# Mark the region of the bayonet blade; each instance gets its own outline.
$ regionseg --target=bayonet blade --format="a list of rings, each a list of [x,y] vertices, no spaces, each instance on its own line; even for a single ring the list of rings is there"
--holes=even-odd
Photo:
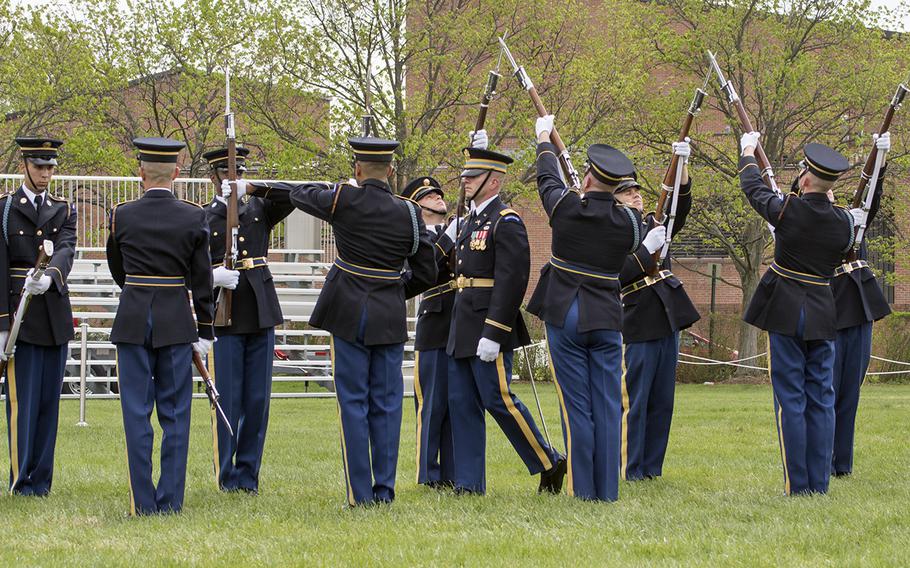
[[[708,54],[711,66],[717,75],[722,87],[725,88],[727,84],[727,81],[718,63],[714,54],[708,49]]]
[[[505,54],[506,57],[512,67],[514,72],[518,73],[520,71],[520,67],[515,60],[512,55],[504,39],[501,37],[498,39],[501,46],[501,54]]]

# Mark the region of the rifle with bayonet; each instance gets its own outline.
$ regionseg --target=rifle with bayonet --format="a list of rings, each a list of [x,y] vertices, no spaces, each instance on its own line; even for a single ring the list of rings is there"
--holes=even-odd
[[[232,191],[227,200],[227,206],[225,240],[225,252],[223,262],[224,269],[234,270],[234,262],[238,253],[238,247],[239,219],[236,180],[236,145],[234,119],[234,115],[231,109],[230,84],[230,69],[225,72],[225,98],[226,102],[225,115],[225,124],[227,155],[227,178],[232,187]],[[223,287],[219,292],[214,321],[214,325],[220,327],[229,327],[232,323],[232,290]],[[216,192],[221,190],[216,188]]]
[[[663,247],[652,255],[655,261],[655,266],[652,270],[652,276],[656,276],[660,270],[660,266],[668,253],[672,238],[672,233],[677,210],[682,174],[685,163],[674,153],[672,157],[661,186],[661,193],[656,206],[654,218],[656,223],[661,224],[669,217],[666,242]],[[706,92],[701,88],[697,88],[687,112],[679,137],[678,142],[688,141],[688,136],[695,117],[700,111]],[[670,199],[669,208],[666,202]]]
[[[17,340],[23,320],[30,303],[32,296],[27,290],[24,283],[20,295],[19,303],[12,323],[7,341],[4,347],[5,360],[0,363],[0,385],[3,382],[10,359],[14,353]],[[49,240],[44,240],[41,248],[32,275],[25,277],[34,281],[38,281],[44,275],[54,251],[54,243]]]
[[[721,88],[726,94],[728,98],[728,102],[732,105],[738,117],[741,127],[744,132],[753,132],[754,128],[741,100],[732,83],[726,79],[722,72],[714,54],[709,50],[708,53],[711,65],[719,80]],[[779,197],[784,198],[777,184],[770,161],[763,149],[761,142],[759,141],[755,149],[755,156],[761,170],[761,174],[765,182]]]
[[[517,64],[503,38],[499,38],[502,50],[512,67],[515,76],[521,85],[528,93],[539,116],[543,117],[549,114],[529,76],[524,67]],[[574,188],[581,188],[580,177],[573,165],[567,148],[555,127],[550,131],[550,140],[557,149],[559,162],[568,183]]]
[[[375,135],[375,127],[374,123],[375,119],[372,111],[371,100],[371,88],[372,74],[368,68],[364,95],[364,100],[365,114],[361,116],[362,124],[362,137],[370,137]]]
[[[858,187],[853,197],[852,208],[862,208],[864,213],[863,220],[857,228],[854,246],[847,255],[847,262],[854,262],[857,258],[857,252],[863,241],[874,195],[877,189],[879,175],[884,163],[884,155],[878,151],[874,143],[863,168]],[[879,136],[888,132],[895,113],[901,106],[908,92],[908,87],[902,82],[898,87],[890,103],[878,132]]]
[[[498,81],[501,76],[498,72],[499,64],[497,64],[497,70],[490,70],[488,76],[487,82],[482,96],[474,129],[475,133],[484,129],[489,106],[496,94]],[[460,226],[461,220],[465,213],[466,206],[465,187],[462,179],[460,185],[458,199],[456,203],[455,217],[456,227],[456,235],[460,233]],[[455,272],[456,256],[453,251],[449,258],[449,266],[451,271]]]
[[[193,362],[200,375],[213,412],[215,412],[227,429],[232,438],[234,433],[229,421],[220,403],[220,395],[216,387],[209,374],[201,355],[194,350],[193,353]]]

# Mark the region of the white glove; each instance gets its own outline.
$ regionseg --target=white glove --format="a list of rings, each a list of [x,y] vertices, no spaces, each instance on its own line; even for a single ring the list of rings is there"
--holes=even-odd
[[[660,225],[649,231],[643,241],[643,245],[645,246],[649,253],[653,253],[663,247],[666,241],[666,226]]]
[[[352,177],[353,178],[349,178],[347,182],[346,181],[347,185],[354,187],[359,187],[356,179]]]
[[[887,152],[891,150],[890,131],[880,135],[873,135],[873,139],[877,150],[883,152]]]
[[[457,237],[458,222],[457,218],[453,218],[445,230],[445,234],[448,238],[454,242]]]
[[[853,217],[855,227],[860,227],[865,219],[865,214],[863,208],[854,208],[849,210],[850,215]]]
[[[685,141],[681,142],[673,142],[672,147],[673,154],[681,158],[687,162],[691,154],[691,147],[689,143],[690,139],[686,136]]]
[[[487,149],[489,141],[487,133],[485,129],[477,131],[470,131],[471,145],[474,148],[483,149]]]
[[[6,345],[9,338],[9,331],[0,331],[0,361],[4,361],[8,360],[7,355],[6,357],[5,351]]]
[[[237,187],[237,198],[239,199],[246,194],[246,190],[247,182],[246,180],[239,179],[234,182]],[[232,192],[231,182],[228,180],[223,180],[221,186],[222,196],[224,199],[228,199]]]
[[[36,282],[32,277],[35,268],[31,268],[27,274],[27,275],[24,287],[30,295],[40,295],[45,293],[49,288],[52,281],[49,275],[43,274]]]
[[[476,354],[483,362],[494,362],[500,353],[500,344],[487,338],[481,338],[479,341]]]
[[[754,148],[758,148],[759,139],[761,134],[757,132],[749,132],[743,134],[740,143],[741,149],[744,153],[746,149],[750,147]]]
[[[537,118],[535,126],[535,132],[537,137],[539,138],[543,132],[552,133],[554,126],[554,115],[545,115],[545,116]]]
[[[197,353],[203,358],[205,358],[211,349],[214,342],[212,340],[203,338],[199,338],[197,342],[193,343],[192,346],[193,350]]]
[[[239,280],[239,271],[235,270],[229,270],[223,266],[219,266],[213,270],[213,283],[215,287],[220,287],[233,290],[237,287]]]

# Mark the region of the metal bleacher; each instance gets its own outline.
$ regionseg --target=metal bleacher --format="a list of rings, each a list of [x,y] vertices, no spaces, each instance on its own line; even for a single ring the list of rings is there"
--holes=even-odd
[[[273,398],[320,397],[334,397],[332,380],[328,333],[308,326],[307,322],[320,292],[322,283],[331,264],[322,262],[323,251],[316,249],[279,249],[270,251],[269,269],[273,276],[284,316],[284,324],[276,328]],[[78,249],[68,281],[76,335],[70,346],[63,397],[79,397],[84,373],[87,398],[114,398],[118,397],[115,346],[108,341],[119,300],[120,288],[115,284],[108,269],[103,248],[87,247]],[[405,351],[414,351],[410,341]],[[413,362],[404,365],[413,368]]]

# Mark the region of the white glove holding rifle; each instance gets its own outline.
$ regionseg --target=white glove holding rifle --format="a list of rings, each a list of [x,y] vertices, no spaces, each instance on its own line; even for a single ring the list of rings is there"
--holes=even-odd
[[[860,227],[865,220],[865,211],[861,208],[854,208],[849,210],[850,215],[853,217],[854,223],[854,227]]]
[[[751,147],[753,151],[758,148],[759,141],[761,134],[757,132],[749,132],[743,134],[741,138],[740,144],[742,153],[745,154],[747,149]]]
[[[197,353],[204,359],[208,353],[211,349],[214,341],[209,339],[203,338],[199,338],[198,341],[193,343],[192,346],[193,350]]]
[[[474,148],[483,149],[487,149],[489,142],[487,133],[488,132],[484,129],[476,131],[470,131],[471,145]]]
[[[687,163],[691,154],[690,138],[686,137],[684,141],[680,142],[674,142],[672,145],[672,150],[673,154],[682,159]]]
[[[28,271],[24,287],[28,294],[35,296],[43,294],[49,289],[52,281],[50,276],[43,274],[40,278],[36,280],[32,278],[32,277],[36,269],[33,268]]]
[[[538,117],[535,124],[535,133],[538,139],[538,141],[545,132],[548,137],[553,130],[555,117],[551,114],[542,117]]]
[[[236,289],[239,281],[239,271],[235,270],[229,270],[223,266],[219,266],[213,270],[213,285],[216,287],[220,287],[232,290]]]
[[[648,252],[652,254],[663,247],[666,241],[666,227],[663,225],[659,225],[649,231],[643,241],[643,245],[647,248]]]
[[[873,135],[873,140],[875,144],[877,150],[881,152],[887,152],[891,150],[891,145],[890,132],[886,132],[880,135],[876,134]]]
[[[9,339],[10,331],[0,331],[0,361],[7,361],[8,358],[5,352],[7,343]],[[15,351],[15,345],[14,348]]]
[[[241,199],[246,193],[247,180],[239,179],[234,182],[237,188],[237,198]],[[222,181],[221,188],[222,196],[226,201],[231,195],[232,191],[231,182],[226,179]]]

